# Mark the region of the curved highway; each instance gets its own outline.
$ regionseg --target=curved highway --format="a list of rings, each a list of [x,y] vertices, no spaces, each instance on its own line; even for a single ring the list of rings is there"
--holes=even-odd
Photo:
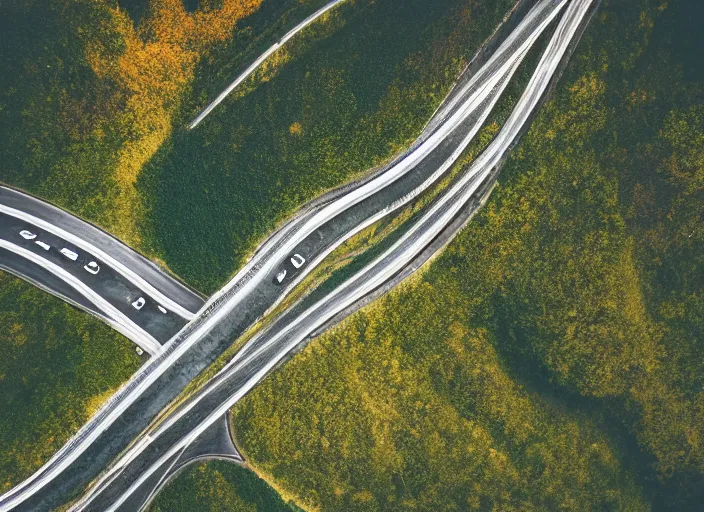
[[[13,189],[0,186],[0,268],[19,276],[104,320],[150,354],[154,354],[189,321],[202,306],[203,300],[193,291],[161,270],[148,260],[105,232],[50,204]]]
[[[344,282],[328,295],[304,311],[293,310],[283,314],[265,330],[256,336],[195,396],[172,413],[154,429],[140,437],[143,441],[134,445],[72,510],[131,510],[123,507],[134,494],[142,492],[147,499],[154,490],[142,487],[161,483],[171,466],[176,464],[184,451],[202,434],[309,336],[342,311],[391,280],[422,253],[440,233],[446,230],[469,204],[471,212],[479,207],[479,200],[472,203],[473,199],[485,197],[494,181],[501,163],[526,126],[555,77],[557,69],[584,28],[593,0],[572,0],[548,46],[525,92],[499,134],[475,162],[454,181],[401,238],[381,256]]]
[[[275,304],[326,255],[353,234],[407,203],[442,176],[457,159],[481,126],[529,48],[565,6],[568,0],[540,0],[482,67],[451,95],[435,117],[439,122],[430,124],[413,147],[379,172],[374,178],[309,209],[272,236],[230,283],[207,302],[198,315],[131,379],[57,454],[29,479],[0,498],[0,511],[13,509],[46,510],[59,505],[93,479],[147,427],[163,408],[170,403],[191,380],[210,364],[243,332]],[[250,344],[233,362],[239,368],[248,368],[254,376],[246,382],[256,382],[270,370],[279,354],[285,355],[293,335],[289,329],[279,341],[262,345]],[[498,155],[506,151],[512,140],[507,135],[494,152]],[[139,440],[137,456],[152,442],[148,436]],[[486,171],[487,162],[473,172],[472,184]],[[547,63],[541,62],[541,69],[560,61],[552,54]],[[569,11],[585,2],[574,0]],[[521,115],[529,115],[533,108],[524,107]],[[423,237],[434,233],[426,228]],[[531,88],[540,87],[531,81]]]

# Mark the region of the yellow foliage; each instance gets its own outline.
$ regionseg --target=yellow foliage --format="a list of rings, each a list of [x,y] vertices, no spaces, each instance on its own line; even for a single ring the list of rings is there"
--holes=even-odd
[[[372,500],[373,499],[373,495],[367,490],[363,490],[359,492],[354,494],[352,499],[355,501],[362,502],[368,502]]]
[[[302,126],[300,122],[294,122],[289,128],[289,133],[292,135],[301,135],[303,131]]]
[[[124,43],[124,49],[116,59],[104,46],[102,41],[95,41],[86,48],[86,58],[97,77],[118,83],[124,107],[110,112],[106,122],[118,127],[123,136],[123,145],[119,152],[114,178],[117,187],[116,210],[111,221],[113,231],[126,242],[139,244],[135,223],[140,212],[134,184],[140,171],[171,133],[174,114],[178,107],[181,95],[192,79],[197,62],[213,44],[228,39],[236,22],[258,9],[262,0],[224,0],[221,8],[187,13],[181,0],[151,0],[149,7],[149,15],[135,28],[126,12],[117,7],[111,10],[111,17],[105,29],[119,35]],[[109,104],[120,104],[117,100]]]
[[[100,394],[94,396],[86,403],[85,407],[86,417],[92,417],[107,400],[115,393],[116,389],[111,388]]]

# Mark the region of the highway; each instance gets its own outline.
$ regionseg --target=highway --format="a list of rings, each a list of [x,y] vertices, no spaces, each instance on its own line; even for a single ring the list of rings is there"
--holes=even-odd
[[[283,298],[326,255],[350,236],[410,201],[438,179],[451,167],[481,126],[531,45],[566,5],[568,0],[541,0],[520,22],[487,61],[451,94],[416,143],[408,151],[377,172],[370,179],[325,196],[324,200],[312,203],[262,245],[252,259],[231,282],[206,303],[197,316],[133,377],[51,460],[25,482],[0,497],[0,510],[43,510],[56,507],[77,493],[137,438],[131,461],[147,465],[148,447],[158,448],[153,436],[139,438],[140,433],[181,390],[228,347],[230,343]],[[399,271],[389,259],[398,258],[403,268],[402,254],[417,253],[444,229],[498,165],[537,103],[524,98],[501,134],[465,176],[468,181],[454,185],[430,211],[431,218],[404,240],[405,245],[376,270],[379,278]],[[303,315],[280,333],[252,340],[230,364],[225,382],[239,382],[234,398],[243,395],[300,342],[299,336],[310,327],[310,317]],[[368,278],[360,287],[348,280],[314,315],[324,321],[359,294],[368,293],[381,283]],[[526,92],[539,99],[562,55],[555,50],[545,55],[536,76]],[[586,0],[572,0],[554,38],[567,45],[573,36],[562,25],[579,16],[575,6],[590,5]],[[127,469],[134,466],[127,460],[117,480],[126,482]],[[192,440],[201,433],[192,428],[184,440]],[[109,491],[111,481],[108,477],[103,488]],[[181,428],[177,417],[171,428]]]
[[[203,304],[203,299],[185,285],[168,275],[148,260],[105,232],[57,207],[16,190],[0,186],[0,268],[23,278],[105,321],[134,342],[147,353],[154,354],[186,324]]]
[[[155,428],[146,433],[148,442],[135,445],[71,510],[134,510],[136,502],[141,506],[166,479],[171,468],[184,461],[181,454],[240,399],[309,337],[342,311],[382,286],[415,260],[469,206],[469,214],[476,210],[491,189],[501,163],[526,126],[554,78],[557,70],[584,27],[594,0],[573,0],[568,7],[547,48],[526,90],[498,135],[484,152],[434,202],[404,235],[388,250],[325,297],[303,311],[293,308],[279,317],[266,329],[257,335],[195,396],[172,413]],[[139,502],[129,501],[134,494],[140,494]],[[452,236],[460,229],[456,223]]]

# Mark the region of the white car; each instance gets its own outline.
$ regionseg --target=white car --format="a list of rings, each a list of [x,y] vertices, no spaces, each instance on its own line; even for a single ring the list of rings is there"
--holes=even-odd
[[[98,274],[100,267],[95,261],[91,261],[86,265],[84,267],[85,270],[94,275]]]
[[[142,296],[132,303],[132,305],[138,311],[142,309],[146,302],[144,298]]]
[[[307,261],[299,254],[294,254],[294,255],[290,260],[293,266],[297,269],[301,268],[304,264]]]
[[[286,277],[287,271],[284,269],[276,275],[276,278],[277,284],[281,284],[285,277]]]
[[[35,239],[37,235],[27,230],[23,230],[19,232],[21,233],[20,234],[24,239],[29,240]]]
[[[73,261],[76,261],[78,258],[78,254],[71,250],[66,248],[62,248],[60,251],[64,256]]]

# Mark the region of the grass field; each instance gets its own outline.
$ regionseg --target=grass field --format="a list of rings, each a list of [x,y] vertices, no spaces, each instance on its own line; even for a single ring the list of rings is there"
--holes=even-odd
[[[188,468],[175,480],[169,484],[160,492],[149,510],[153,512],[216,512],[226,510],[234,512],[292,512],[301,511],[295,505],[285,503],[279,495],[254,473],[233,463],[218,461],[199,463]]]
[[[692,37],[692,15],[685,3],[636,2],[626,5],[605,1],[575,55],[554,99],[545,107],[502,173],[501,182],[485,209],[425,273],[320,338],[233,409],[240,446],[253,467],[308,508],[330,510],[433,510],[497,508],[503,510],[698,510],[702,499],[704,414],[701,293],[702,289],[701,223],[704,116],[700,102],[704,89],[701,72],[692,62],[702,47],[701,37]]]
[[[137,370],[141,363],[131,342],[100,321],[19,279],[0,272],[0,428],[0,492],[4,492],[37,469],[77,431],[94,411],[128,378]]]

